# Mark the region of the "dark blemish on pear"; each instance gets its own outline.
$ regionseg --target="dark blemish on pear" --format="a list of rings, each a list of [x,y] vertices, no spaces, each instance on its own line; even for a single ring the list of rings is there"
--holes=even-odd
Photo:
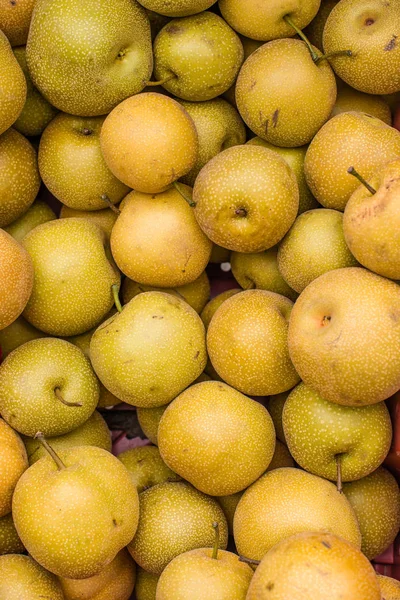
[[[393,34],[392,38],[384,48],[385,51],[389,51],[393,50],[396,46],[396,41],[398,37],[397,35]]]
[[[269,119],[266,119],[264,127],[265,127],[265,133],[267,136],[268,132],[269,124]]]
[[[13,6],[16,6],[17,3],[16,0],[10,0],[10,4]]]
[[[88,136],[92,134],[93,132],[93,131],[87,128],[83,128],[82,130],[82,134],[85,136]]]
[[[400,313],[392,312],[389,315],[391,320],[395,323],[397,324],[400,320]]]
[[[278,123],[279,113],[280,113],[280,109],[276,109],[273,114],[272,119],[272,124],[275,129]]]
[[[266,590],[271,591],[274,589],[274,583],[272,582],[268,582],[266,585]]]
[[[197,359],[199,357],[200,353],[200,351],[197,351],[194,357],[194,359]]]
[[[322,543],[321,541],[322,545],[329,549],[333,548],[332,547],[330,543],[326,541],[322,541]]]
[[[155,319],[163,319],[164,317],[165,316],[157,315],[153,315],[152,318]]]
[[[173,24],[168,27],[168,28],[165,29],[168,33],[173,35],[180,34],[184,33],[184,29],[175,24]]]
[[[364,23],[364,25],[368,27],[369,26],[373,25],[375,22],[376,21],[372,18],[367,18]]]
[[[250,85],[249,89],[251,90],[255,87],[257,82],[255,81],[257,80],[253,80],[251,84]]]

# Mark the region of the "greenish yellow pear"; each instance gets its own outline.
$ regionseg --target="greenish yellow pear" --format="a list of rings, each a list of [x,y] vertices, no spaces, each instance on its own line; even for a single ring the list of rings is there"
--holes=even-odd
[[[299,297],[291,313],[288,335],[289,353],[295,367],[304,383],[329,401],[347,406],[364,406],[380,402],[395,393],[400,387],[400,330],[398,324],[400,317],[400,287],[395,283],[359,267],[348,267],[327,272],[311,282]]]
[[[159,579],[157,586],[156,598],[160,600],[196,600],[200,598],[210,597],[214,600],[245,600],[248,588],[253,575],[253,571],[250,566],[240,561],[239,557],[234,553],[219,549],[219,534],[216,524],[212,524],[217,530],[214,548],[201,548],[188,551],[176,557],[166,566]]]
[[[200,315],[207,331],[208,328],[212,318],[217,310],[225,300],[240,292],[242,290],[234,288],[236,289],[227,290],[219,294],[210,300],[206,305]]]
[[[184,552],[197,548],[212,547],[214,539],[213,523],[218,523],[220,531],[219,547],[223,549],[227,548],[228,534],[227,523],[221,508],[216,500],[202,493],[186,483],[181,482],[157,484],[139,495],[140,507],[140,519],[138,529],[128,549],[137,564],[147,571],[159,576],[170,561]]]
[[[157,81],[161,81],[164,88],[179,98],[194,102],[211,100],[226,91],[234,82],[244,58],[243,47],[238,36],[221,17],[212,12],[204,11],[199,14],[178,19],[174,19],[164,26],[158,34],[153,44],[154,62],[154,75]]]
[[[230,495],[217,497],[219,503],[222,508],[228,524],[228,530],[230,535],[233,535],[233,524],[234,514],[237,506],[244,492],[245,491],[241,491]]]
[[[277,254],[278,256],[278,247],[273,247],[261,253],[246,253],[232,252],[230,258],[232,273],[239,284],[244,290],[253,289],[260,289],[274,292],[287,297],[294,301],[297,297],[297,293],[286,283],[278,269]]]
[[[84,579],[75,579],[59,578],[65,600],[129,600],[134,589],[136,577],[136,566],[126,549],[122,549],[117,555],[102,571],[92,577]]]
[[[343,214],[336,210],[320,208],[308,211],[298,216],[289,231],[280,243],[277,256],[277,265],[281,275],[288,285],[299,293],[312,281],[324,273],[328,271],[340,268],[358,266],[358,262],[349,249],[346,243],[343,231]]]
[[[0,518],[11,512],[11,505],[13,493],[16,485],[23,472],[28,468],[28,462],[26,450],[20,437],[4,420],[0,418],[0,446],[1,450],[0,457]]]
[[[0,5],[0,28],[7,37],[12,47],[26,44],[30,23],[35,0],[20,0],[13,2],[5,2]]]
[[[140,4],[146,8],[162,15],[170,17],[182,17],[202,12],[206,10],[214,4],[215,4],[216,0],[140,0]]]
[[[252,39],[266,41],[294,36],[296,32],[291,25],[284,20],[285,15],[290,15],[293,22],[299,29],[303,29],[316,15],[320,6],[321,0],[270,0],[267,5],[261,4],[256,0],[246,0],[245,4],[242,0],[219,0],[219,8],[224,19],[238,32]]]
[[[100,227],[105,233],[108,241],[110,237],[112,229],[118,217],[118,210],[116,212],[109,208],[99,210],[89,211],[77,210],[64,205],[62,205],[60,213],[60,218],[82,218],[91,221]]]
[[[373,567],[364,555],[348,541],[329,532],[304,532],[284,539],[266,554],[257,568],[249,587],[246,600],[282,600],[288,598],[296,598],[296,600],[326,600],[381,600],[381,595],[378,580]]]
[[[247,290],[231,297],[220,306],[212,319],[207,331],[207,349],[212,365],[223,380],[245,394],[259,396],[266,396],[284,392],[292,388],[300,379],[290,359],[287,344],[288,323],[293,304],[288,298],[275,293],[263,290]]]
[[[53,336],[68,336],[79,335],[98,325],[114,304],[112,285],[119,285],[120,275],[114,263],[110,261],[106,243],[106,234],[96,225],[86,220],[78,218],[68,218],[48,222],[38,226],[23,239],[23,245],[32,259],[35,274],[33,291],[23,315],[32,325]]]
[[[392,428],[390,414],[384,402],[364,407],[342,406],[328,401],[303,383],[300,383],[289,395],[283,408],[283,426],[287,445],[292,456],[303,469],[321,477],[338,482],[339,490],[342,482],[352,481],[367,476],[380,466],[389,451],[392,438]]]
[[[56,215],[47,203],[38,199],[18,218],[9,225],[4,228],[10,235],[19,242],[33,229],[40,224],[57,219]]]
[[[100,133],[105,117],[98,117],[86,118],[60,113],[49,124],[41,136],[38,157],[39,168],[41,176],[46,186],[59,201],[70,208],[87,211],[104,209],[109,204],[118,204],[130,189],[116,178],[107,167],[100,149]]]
[[[145,435],[153,444],[158,445],[158,428],[160,420],[168,405],[162,405],[164,406],[149,408],[143,408],[137,407],[137,415],[140,426]]]
[[[400,600],[400,582],[396,579],[386,576],[382,575],[378,573],[377,576],[381,591],[383,600]]]
[[[86,422],[96,408],[99,397],[99,386],[89,361],[77,347],[64,340],[53,338],[40,338],[26,343],[11,352],[0,366],[0,411],[4,419],[15,429],[22,434],[32,437],[40,430],[47,436],[55,436],[65,434]]]
[[[6,515],[0,518],[0,555],[9,554],[19,554],[23,553],[25,549],[20,539],[19,538],[13,522],[12,514],[11,512]]]
[[[275,451],[272,459],[266,471],[266,472],[271,471],[275,469],[286,467],[295,467],[295,462],[287,446],[283,443],[276,439]]]
[[[392,124],[392,119],[390,107],[383,97],[378,96],[357,91],[349,86],[343,84],[338,90],[337,99],[332,111],[332,116],[335,116],[344,112],[363,112],[375,117],[390,125]]]
[[[198,151],[198,136],[193,120],[178,102],[162,94],[151,92],[146,92],[131,97],[120,103],[107,117],[102,127],[100,139],[103,156],[111,172],[121,181],[138,192],[153,194],[166,190],[172,183],[188,173],[196,163]],[[163,131],[162,137],[159,131]]]
[[[50,121],[54,118],[58,111],[46,100],[33,84],[31,79],[26,60],[26,49],[24,45],[13,49],[13,53],[19,64],[22,70],[26,80],[27,90],[27,94],[25,103],[21,112],[14,124],[14,128],[25,136],[36,136],[41,134]]]
[[[23,599],[36,600],[40,600],[44,598],[48,598],[52,600],[65,600],[61,587],[55,575],[49,572],[29,556],[18,554],[9,554],[0,557],[0,597],[9,600],[19,600]]]
[[[4,227],[18,219],[33,203],[39,190],[40,184],[40,179],[37,161],[37,154],[30,142],[21,134],[12,128],[10,128],[0,136],[0,162],[2,166],[0,174],[0,226]]]
[[[160,292],[146,292],[134,297],[123,309],[121,313],[110,318],[97,329],[92,337],[90,345],[90,355],[95,372],[107,389],[122,401],[145,408],[167,404],[189,385],[203,372],[207,358],[206,353],[204,325],[195,311],[184,301],[171,295]]]
[[[232,146],[244,144],[246,140],[246,133],[244,124],[237,111],[230,103],[221,98],[215,98],[211,100],[200,102],[188,102],[182,101],[181,104],[192,118],[196,127],[199,140],[199,151],[195,166],[191,170],[188,174],[181,178],[182,182],[193,187],[196,178],[202,167],[212,158],[222,151]]]
[[[137,572],[135,590],[136,600],[156,600],[156,590],[159,576],[155,575],[144,570],[137,566]]]
[[[61,452],[66,449],[72,448],[78,446],[95,446],[111,452],[112,445],[111,440],[111,434],[103,417],[98,411],[94,411],[90,417],[81,425],[66,434],[47,438],[47,441],[56,452]],[[23,436],[23,441],[26,448],[30,466],[46,455],[46,452],[42,445],[37,439]]]
[[[149,488],[161,483],[168,482],[180,481],[181,477],[171,470],[164,462],[157,447],[149,446],[142,446],[129,449],[119,454],[118,458],[124,465],[130,473],[133,481],[136,486],[138,494]]]
[[[299,469],[286,467],[273,470],[265,474],[247,489],[240,500],[234,515],[234,539],[239,554],[254,560],[261,560],[272,547],[286,538],[296,533],[312,531],[333,533],[343,538],[357,548],[361,547],[361,536],[355,512],[346,497],[338,491],[333,483]]]
[[[111,250],[117,265],[126,276],[138,283],[157,287],[174,288],[190,283],[197,279],[205,269],[210,257],[212,244],[198,224],[193,210],[177,188],[173,187],[156,195],[146,194],[135,191],[131,192],[124,202],[124,207],[113,228],[111,236]],[[191,188],[180,184],[179,188],[185,196],[191,197]]]
[[[14,55],[9,41],[4,33],[0,30],[0,63],[2,86],[0,94],[0,134],[6,131],[14,123],[21,113],[24,106],[27,94],[27,86],[24,74],[19,64]]]
[[[201,491],[212,496],[223,496],[233,494],[246,488],[258,478],[269,466],[275,450],[275,432],[272,420],[266,409],[259,403],[245,396],[226,384],[214,381],[206,381],[192,386],[180,394],[167,408],[161,418],[158,429],[158,444],[161,456],[170,468]]]
[[[265,147],[279,154],[287,163],[295,174],[296,176],[299,189],[299,203],[298,214],[319,207],[318,203],[311,193],[307,185],[304,172],[304,162],[307,149],[307,146],[305,146],[294,148],[286,148],[273,145],[257,136],[251,139],[247,142],[250,145],[255,145]]]
[[[276,433],[277,439],[281,441],[285,445],[286,441],[282,421],[282,415],[285,403],[290,391],[279,394],[269,396],[268,401],[267,399],[266,407],[273,421]]]
[[[32,292],[34,280],[34,271],[31,259],[29,255],[19,242],[18,242],[4,230],[0,229],[0,296],[2,300],[0,307],[0,330],[4,329],[13,323],[20,315],[26,306],[28,302]]]
[[[13,496],[13,516],[17,531],[29,554],[43,566],[60,577],[72,579],[84,579],[96,575],[114,559],[118,552],[128,544],[135,534],[139,519],[139,505],[138,494],[127,470],[118,459],[107,451],[93,446],[81,446],[62,451],[59,456],[47,444],[50,455],[33,464],[19,480]]]
[[[360,528],[362,539],[361,550],[370,561],[383,553],[393,542],[398,533],[400,525],[400,496],[399,487],[393,475],[382,467],[367,476],[359,480],[344,484],[343,491],[353,508],[356,514]]]
[[[346,242],[350,250],[363,266],[380,275],[396,280],[400,280],[400,158],[386,164],[372,176],[368,178],[369,189],[362,185],[353,192],[346,206],[343,219],[343,229]]]
[[[318,60],[323,54],[313,46],[313,57],[304,41],[286,38],[265,44],[253,53],[245,62],[239,73],[236,85],[236,101],[239,112],[244,121],[256,135],[277,146],[296,147],[308,144],[329,117],[336,100],[336,83],[334,74],[327,60]]]
[[[92,116],[106,114],[124,99],[141,91],[149,80],[152,70],[152,60],[150,26],[148,18],[144,10],[138,3],[127,0],[117,0],[111,5],[105,0],[86,0],[84,4],[77,0],[64,0],[54,3],[50,0],[36,0],[27,43],[27,58],[30,74],[35,85],[53,106],[64,112],[81,116]]]
[[[363,92],[371,94],[390,94],[400,90],[400,46],[398,40],[400,29],[400,13],[398,0],[391,2],[377,1],[370,3],[366,0],[341,0],[332,10],[327,19],[323,33],[323,41],[324,51],[330,55],[343,50],[352,50],[352,56],[333,55],[329,59],[337,75],[352,87]]]
[[[224,150],[208,162],[199,173],[193,189],[194,212],[201,228],[213,242],[228,249],[240,252],[261,252],[277,244],[292,224],[298,212],[299,194],[297,182],[295,175],[284,159],[266,148],[246,145],[240,145]]]
[[[12,351],[26,342],[46,336],[47,335],[32,326],[21,316],[17,318],[9,325],[0,331],[0,344],[3,360]]]
[[[122,295],[124,304],[128,303],[132,298],[140,293],[151,291],[160,291],[169,293],[185,300],[197,313],[201,313],[208,301],[210,296],[210,283],[206,271],[203,271],[199,277],[192,282],[186,284],[175,288],[158,288],[138,283],[126,277],[123,282],[122,287]]]
[[[400,154],[400,132],[378,119],[365,113],[355,112],[340,113],[328,121],[318,132],[310,144],[305,157],[304,167],[307,183],[315,197],[324,207],[343,211],[352,193],[357,189],[359,182],[347,172],[352,165],[367,179],[378,169],[388,161],[396,159]]]
[[[304,30],[304,34],[306,35],[308,40],[321,51],[323,50],[323,44],[322,40],[324,27],[327,19],[333,7],[337,4],[339,0],[322,0],[320,7],[314,18]]]

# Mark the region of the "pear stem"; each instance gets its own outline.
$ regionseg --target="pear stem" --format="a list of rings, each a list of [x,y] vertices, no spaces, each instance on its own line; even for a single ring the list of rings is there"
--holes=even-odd
[[[240,555],[239,557],[239,561],[250,565],[254,565],[258,566],[259,565],[261,561],[250,559]]]
[[[121,212],[111,201],[107,194],[103,194],[102,193],[101,198],[108,206],[112,211],[119,215],[121,214]]]
[[[354,55],[353,54],[351,50],[340,50],[342,51],[337,51],[319,56],[317,58],[315,61],[317,65],[321,60],[328,60],[331,58],[338,56],[346,56],[350,57]]]
[[[112,291],[115,305],[118,311],[118,312],[122,312],[123,308],[120,301],[119,296],[119,284],[113,284],[112,287]]]
[[[66,406],[71,407],[82,407],[82,403],[76,402],[70,402],[64,399],[59,388],[55,388],[54,391],[56,397],[60,402]]]
[[[355,169],[353,166],[346,171],[350,174],[357,178],[366,188],[372,195],[376,194],[376,190],[370,185],[368,183]]]
[[[308,39],[305,35],[293,22],[291,18],[287,15],[286,14],[283,18],[289,26],[291,26],[305,43],[311,55],[312,59],[316,64],[318,60],[318,58],[319,58],[317,53],[313,50],[312,46]]]
[[[146,87],[162,86],[163,85],[173,79],[177,77],[174,73],[171,73],[170,75],[161,80],[157,81],[149,81],[146,83]]]
[[[220,536],[219,526],[218,522],[215,522],[211,525],[214,529],[215,534],[215,538],[212,555],[212,559],[218,559],[218,555]]]
[[[342,485],[342,474],[341,463],[341,459],[340,455],[337,455],[336,457],[337,473],[337,491],[341,494],[343,490]]]
[[[45,439],[43,433],[39,432],[38,431],[34,437],[34,438],[39,440],[39,441],[54,461],[56,463],[58,470],[61,470],[66,468],[66,466],[54,450],[48,443]]]
[[[185,194],[182,190],[179,185],[175,180],[173,183],[173,185],[180,195],[186,200],[190,207],[195,207],[196,205],[196,203]]]

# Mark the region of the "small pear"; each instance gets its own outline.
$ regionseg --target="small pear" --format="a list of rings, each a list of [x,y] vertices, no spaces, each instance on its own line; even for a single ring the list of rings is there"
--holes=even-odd
[[[0,30],[0,58],[2,87],[0,93],[0,134],[6,131],[14,123],[21,113],[25,103],[27,92],[27,86],[24,74],[13,53],[9,41],[4,33]]]
[[[9,325],[0,331],[0,344],[3,360],[14,350],[26,342],[46,336],[47,335],[32,326],[22,317],[20,316]]]
[[[129,472],[136,487],[139,493],[155,485],[166,482],[180,481],[181,477],[171,470],[165,463],[161,457],[158,448],[154,446],[142,446],[126,450],[118,455],[118,459],[122,462]]]
[[[140,0],[140,4],[146,8],[162,15],[170,17],[182,17],[202,12],[206,10],[214,4],[215,4],[216,0],[168,0],[168,3],[163,0]]]
[[[26,44],[33,8],[34,8],[35,0],[20,0],[12,2],[5,2],[0,5],[0,28],[7,37],[12,47]]]
[[[19,242],[33,229],[40,224],[57,219],[56,215],[47,203],[42,200],[36,200],[23,214],[9,225],[3,229]]]
[[[168,405],[165,405],[160,407],[146,408],[137,407],[137,415],[140,426],[145,435],[153,444],[158,445],[158,428],[160,420]]]
[[[392,119],[390,107],[383,97],[378,96],[357,91],[349,86],[344,84],[338,91],[337,99],[332,112],[332,116],[335,116],[344,112],[363,112],[379,119],[388,125],[392,125]]]
[[[0,161],[2,166],[0,174],[0,226],[4,227],[19,218],[31,205],[35,199],[40,187],[40,179],[36,152],[28,140],[22,134],[11,128],[0,136]]]
[[[55,575],[49,572],[29,556],[25,556],[20,554],[9,554],[4,556],[0,556],[0,597],[9,600],[20,600],[24,599],[35,600],[40,600],[44,598],[48,598],[52,600],[65,600],[61,587]]]
[[[383,600],[400,600],[400,582],[396,579],[386,576],[382,575],[378,573],[377,576],[381,591]]]
[[[273,421],[276,433],[277,439],[286,445],[286,441],[282,421],[282,416],[285,403],[290,391],[279,394],[269,396],[268,401],[267,399],[266,407]]]
[[[60,218],[82,218],[91,221],[100,227],[106,235],[108,241],[110,238],[112,229],[118,217],[118,211],[116,212],[109,208],[107,208],[100,210],[88,211],[78,210],[62,205],[60,213]]]
[[[0,555],[9,554],[22,554],[25,550],[25,549],[19,537],[15,528],[11,512],[6,515],[0,518]]]
[[[1,446],[0,458],[0,518],[11,512],[11,505],[13,493],[16,485],[23,472],[28,468],[28,462],[26,450],[20,437],[4,420],[0,418],[0,448]]]
[[[137,567],[137,572],[135,590],[136,600],[156,600],[156,590],[159,576],[150,573],[139,567]]]
[[[241,291],[240,289],[229,289],[219,294],[213,298],[208,302],[203,310],[200,315],[207,331],[208,328],[212,318],[217,310],[221,305],[224,301]]]
[[[26,343],[12,352],[0,366],[0,411],[4,419],[14,428],[25,435],[33,437],[38,431],[43,431],[48,436],[62,435],[85,423],[96,408],[99,396],[99,387],[89,361],[78,348],[66,341],[55,338],[41,338]]]

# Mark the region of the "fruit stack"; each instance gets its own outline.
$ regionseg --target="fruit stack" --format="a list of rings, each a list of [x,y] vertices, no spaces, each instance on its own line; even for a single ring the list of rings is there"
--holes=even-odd
[[[3,360],[0,371],[0,600],[128,600],[134,592],[136,600],[400,600],[400,582],[377,575],[371,563],[395,541],[400,525],[400,491],[392,471],[399,475],[389,409],[400,402],[400,0],[11,0],[0,3],[0,343]],[[112,449],[111,428],[141,433],[149,442],[122,450],[120,442]]]

